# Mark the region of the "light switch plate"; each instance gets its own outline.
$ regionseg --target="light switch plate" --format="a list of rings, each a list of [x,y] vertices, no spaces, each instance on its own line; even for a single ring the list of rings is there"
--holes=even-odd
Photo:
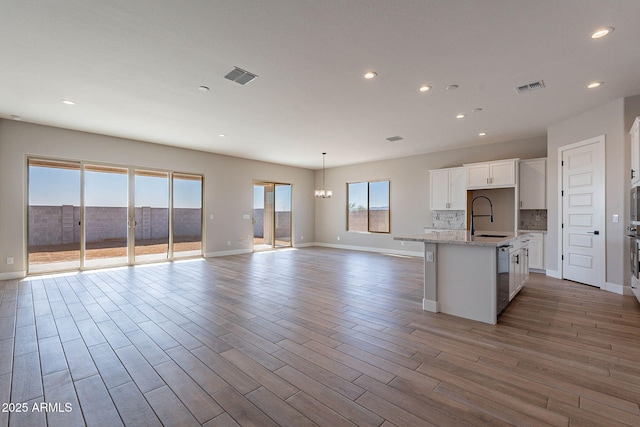
[[[613,214],[613,223],[618,223],[619,221],[619,215],[617,214]]]

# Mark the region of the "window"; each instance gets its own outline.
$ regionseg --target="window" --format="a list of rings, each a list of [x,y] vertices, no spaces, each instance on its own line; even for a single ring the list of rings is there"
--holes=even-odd
[[[390,181],[374,181],[372,182],[347,183],[347,210],[348,212],[347,225],[347,231],[386,233],[390,233],[390,193]]]

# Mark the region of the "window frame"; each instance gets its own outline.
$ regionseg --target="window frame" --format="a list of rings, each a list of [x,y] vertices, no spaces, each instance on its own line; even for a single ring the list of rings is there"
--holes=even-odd
[[[376,179],[378,180],[359,181],[347,182],[346,185],[346,232],[383,234],[391,234],[391,181],[388,179]],[[371,191],[370,186],[375,183],[387,183],[387,226],[385,231],[373,230],[371,228],[371,199],[370,195]],[[356,184],[366,184],[366,230],[355,229],[351,229],[350,224],[350,186]]]

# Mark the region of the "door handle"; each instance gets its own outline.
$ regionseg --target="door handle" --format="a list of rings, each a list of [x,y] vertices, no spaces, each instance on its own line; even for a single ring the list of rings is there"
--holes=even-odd
[[[599,235],[599,231],[597,230],[591,232],[587,232],[587,234],[590,234]]]

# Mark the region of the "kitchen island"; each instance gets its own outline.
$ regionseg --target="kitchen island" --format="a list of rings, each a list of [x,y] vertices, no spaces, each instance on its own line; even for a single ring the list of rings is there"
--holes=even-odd
[[[423,309],[427,311],[445,313],[496,325],[500,301],[510,300],[521,287],[528,274],[526,257],[529,234],[517,232],[478,232],[473,236],[466,230],[447,230],[409,236],[396,236],[394,240],[424,243],[424,286]],[[504,286],[507,279],[506,297]],[[506,256],[499,256],[501,252]]]

